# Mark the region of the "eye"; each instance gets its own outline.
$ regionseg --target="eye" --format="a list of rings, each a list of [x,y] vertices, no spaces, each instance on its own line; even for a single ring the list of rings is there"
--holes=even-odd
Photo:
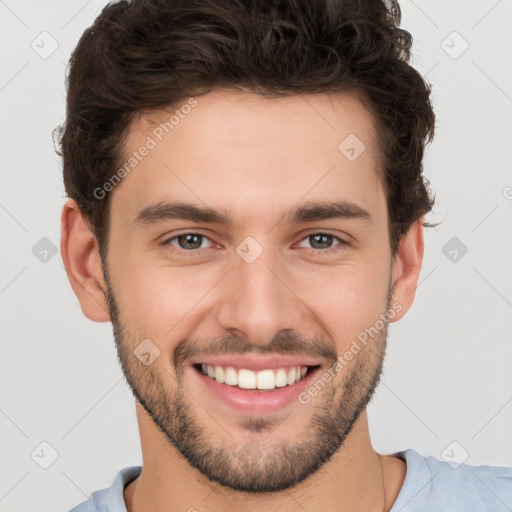
[[[301,240],[299,246],[308,248],[314,251],[324,253],[336,252],[344,247],[349,245],[349,243],[334,235],[327,233],[320,232],[310,234]],[[207,237],[199,233],[189,232],[185,232],[174,236],[163,242],[163,245],[171,245],[187,252],[192,252],[211,247],[214,243]],[[305,241],[309,244],[305,246],[302,245]],[[339,243],[334,243],[336,241]]]
[[[336,236],[326,233],[320,233],[313,233],[305,237],[301,242],[308,241],[310,245],[309,244],[309,248],[320,251],[326,253],[336,251],[341,248],[348,245],[348,243]],[[334,245],[333,249],[333,241],[336,240],[340,243]]]
[[[172,245],[179,248],[187,251],[191,251],[201,249],[206,247],[203,244],[204,241],[212,242],[207,237],[198,233],[194,233],[189,232],[176,235],[171,238],[167,239],[164,243],[164,245]]]

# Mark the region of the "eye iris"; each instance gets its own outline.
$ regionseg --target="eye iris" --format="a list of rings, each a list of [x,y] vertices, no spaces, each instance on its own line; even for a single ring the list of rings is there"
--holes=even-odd
[[[332,240],[332,235],[324,234],[318,233],[320,234],[311,235],[309,239],[315,242],[310,244],[313,246],[311,247],[316,248],[327,248],[331,246]],[[314,245],[318,243],[319,245],[320,243],[320,247]]]
[[[195,249],[200,248],[202,239],[202,235],[192,234],[184,234],[178,236],[178,242],[181,248],[186,249]]]

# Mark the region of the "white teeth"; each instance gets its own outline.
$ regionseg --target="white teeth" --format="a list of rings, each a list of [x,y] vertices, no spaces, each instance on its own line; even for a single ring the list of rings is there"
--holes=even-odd
[[[288,373],[287,377],[287,381],[288,385],[290,385],[295,383],[296,369],[297,368],[291,368]]]
[[[271,369],[261,371],[256,374],[257,386],[255,386],[259,389],[273,389],[275,386],[275,381],[274,374]]]
[[[215,380],[221,383],[224,383],[224,379],[225,379],[224,375],[224,371],[222,367],[218,366],[215,366],[214,368],[214,372]]]
[[[226,368],[226,369],[224,377],[225,379],[224,383],[229,385],[236,386],[238,382],[238,379],[237,372],[231,367]]]
[[[245,369],[241,369],[238,373],[238,387],[246,389],[256,389],[256,375],[253,371]]]
[[[308,368],[299,366],[286,369],[282,368],[276,370],[268,369],[256,372],[246,369],[235,370],[233,367],[225,367],[208,365],[203,363],[201,365],[202,373],[219,382],[232,386],[237,386],[244,389],[255,389],[268,390],[293,384],[304,378],[307,373]]]
[[[287,378],[286,371],[283,369],[278,369],[275,376],[275,386],[278,387],[283,387],[287,385]]]

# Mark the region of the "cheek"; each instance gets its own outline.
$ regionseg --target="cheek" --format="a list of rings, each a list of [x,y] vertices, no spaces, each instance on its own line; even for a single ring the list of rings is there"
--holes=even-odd
[[[219,280],[219,276],[203,270],[199,279],[197,267],[183,268],[162,265],[155,262],[130,262],[125,261],[117,274],[116,296],[118,300],[123,318],[140,333],[148,337],[154,337],[164,344],[169,338],[171,329],[177,330],[186,322],[188,318],[194,316],[198,305]]]
[[[380,262],[373,265],[353,265],[331,269],[327,272],[318,272],[313,280],[309,277],[309,286],[303,287],[300,295],[304,302],[319,319],[336,341],[344,346],[350,344],[355,337],[366,328],[374,325],[380,314],[385,312],[389,278],[389,268]]]

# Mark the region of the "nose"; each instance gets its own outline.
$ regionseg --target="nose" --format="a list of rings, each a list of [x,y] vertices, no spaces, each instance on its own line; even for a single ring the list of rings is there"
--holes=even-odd
[[[301,323],[305,307],[298,295],[298,290],[294,290],[294,283],[284,264],[268,250],[264,250],[262,254],[251,264],[235,255],[234,262],[234,267],[228,274],[223,282],[222,295],[216,308],[218,324],[225,330],[245,339],[248,343],[264,345],[268,344],[278,331],[285,329],[301,331]]]

